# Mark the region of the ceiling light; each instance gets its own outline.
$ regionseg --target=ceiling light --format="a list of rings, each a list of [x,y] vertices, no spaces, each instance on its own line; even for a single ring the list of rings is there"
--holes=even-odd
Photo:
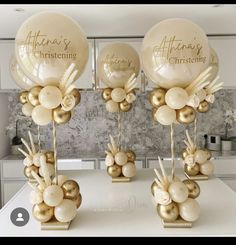
[[[14,10],[17,12],[24,12],[26,10],[22,8],[15,8]]]

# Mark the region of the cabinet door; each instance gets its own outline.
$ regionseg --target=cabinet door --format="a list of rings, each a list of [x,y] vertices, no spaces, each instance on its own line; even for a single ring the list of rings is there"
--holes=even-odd
[[[1,89],[7,90],[12,89],[20,89],[15,82],[11,76],[9,67],[11,58],[14,53],[14,40],[4,40],[0,41],[0,70],[1,76],[0,80],[1,84]]]
[[[119,42],[126,43],[130,45],[136,50],[140,57],[141,48],[142,42],[142,38],[122,38],[118,39],[114,38],[116,39],[97,39],[96,42],[96,62],[97,60],[97,58],[101,50],[107,45],[114,42]],[[99,78],[97,72],[96,74],[97,86],[95,87],[99,88],[103,88],[107,87]],[[138,84],[138,88],[141,88],[141,81],[142,75],[141,77],[142,72],[140,71],[138,76],[137,78]],[[140,62],[141,64],[141,60],[140,58]],[[97,64],[97,62],[95,63]],[[97,68],[96,69],[97,71]]]

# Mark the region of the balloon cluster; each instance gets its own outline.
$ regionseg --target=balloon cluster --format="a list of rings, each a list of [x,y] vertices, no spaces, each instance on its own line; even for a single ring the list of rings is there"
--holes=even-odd
[[[177,177],[172,178],[167,175],[162,162],[159,157],[159,162],[162,172],[162,176],[156,168],[154,170],[157,176],[151,186],[151,191],[155,201],[157,205],[157,211],[160,217],[166,222],[173,222],[180,218],[180,217],[184,220],[188,222],[192,222],[196,221],[199,217],[200,213],[200,207],[198,203],[195,199],[200,195],[200,187],[195,181],[187,179],[182,181]]]
[[[187,147],[182,153],[184,168],[185,173],[189,176],[195,176],[201,174],[209,176],[209,175],[213,174],[214,169],[214,165],[213,164],[210,160],[212,155],[210,151],[207,149],[197,149],[197,147],[192,140],[189,135],[188,131],[186,129],[186,134],[188,141],[185,140],[184,143],[185,143]]]
[[[46,162],[50,177],[54,175],[54,153],[53,151],[49,151],[43,152],[41,150],[37,150],[33,141],[33,139],[32,135],[30,131],[28,131],[31,147],[30,146],[23,138],[21,140],[28,152],[28,153],[23,150],[19,148],[18,149],[25,157],[23,161],[23,163],[25,166],[24,171],[24,175],[30,180],[34,179],[31,172],[33,171],[37,173],[40,177],[44,177],[40,162],[40,158],[43,158],[44,162],[45,160]]]
[[[122,151],[118,148],[116,143],[113,137],[110,134],[110,137],[111,143],[108,143],[108,147],[109,151],[105,151],[106,154],[105,163],[107,167],[107,173],[113,178],[120,177],[124,176],[130,178],[135,176],[136,174],[136,169],[135,162],[136,156],[134,152],[130,150],[126,151]]]

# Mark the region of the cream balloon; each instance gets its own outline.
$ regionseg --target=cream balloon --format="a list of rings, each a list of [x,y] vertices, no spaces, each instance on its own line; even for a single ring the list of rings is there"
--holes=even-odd
[[[179,181],[176,181],[171,183],[168,189],[168,191],[172,200],[178,203],[181,203],[187,200],[188,196],[188,189],[184,183]]]
[[[112,166],[114,163],[114,158],[112,154],[113,153],[109,153],[106,155],[105,162],[106,166]]]
[[[134,163],[130,162],[126,163],[126,164],[122,166],[122,174],[126,177],[130,178],[135,176],[136,174],[136,167]]]
[[[176,111],[168,106],[166,105],[162,105],[164,106],[159,107],[156,112],[154,116],[155,116],[156,119],[160,124],[165,125],[170,125],[176,121]]]
[[[33,190],[32,192],[31,190],[30,196],[30,200],[31,204],[36,205],[34,204],[39,204],[43,202],[43,196],[42,192]]]
[[[58,183],[57,184],[58,186],[62,186],[63,183],[69,179],[67,176],[63,175],[58,175],[57,177],[57,181]],[[55,176],[52,182],[54,183],[52,184],[56,184],[56,178]]]
[[[133,73],[134,73],[137,78],[140,68],[139,56],[135,49],[128,44],[124,43],[112,43],[107,45],[103,48],[99,54],[97,59],[98,69],[98,75],[100,80],[105,83],[108,87],[115,88],[124,88],[125,83],[126,83]]]
[[[88,43],[85,34],[77,22],[70,17],[58,12],[50,11],[45,11],[36,14],[28,18],[19,28],[15,38],[15,53],[17,61],[25,74],[33,81],[43,86],[48,85],[58,85],[60,80],[69,66],[73,63],[75,64],[75,69],[79,70],[73,80],[73,82],[77,80],[83,71],[88,59]]]
[[[165,97],[166,104],[171,108],[174,109],[180,109],[184,107],[187,103],[189,98],[187,93],[183,88],[177,87],[173,87],[166,92]]]
[[[45,108],[41,105],[39,105],[35,107],[32,112],[32,118],[35,123],[40,126],[44,126],[50,123],[52,119],[52,111]]]
[[[60,222],[68,222],[74,219],[76,215],[77,211],[76,203],[73,201],[68,199],[64,199],[59,205],[55,207],[54,212],[55,218]]]
[[[61,104],[62,100],[62,93],[60,89],[58,87],[54,86],[46,86],[40,91],[39,96],[39,101],[41,105],[47,109],[54,109],[58,107]]]
[[[167,19],[158,23],[147,32],[143,40],[141,54],[142,66],[147,77],[162,88],[180,87],[184,88],[192,82],[201,72],[207,68],[209,64],[210,52],[207,36],[199,26],[189,20],[181,18],[174,18],[170,19]]]
[[[210,161],[206,161],[205,163],[200,165],[200,172],[205,175],[209,175],[213,174],[214,170],[214,164]]]
[[[189,222],[193,222],[197,220],[199,218],[200,212],[200,207],[198,203],[195,199],[189,198],[184,202],[183,203],[179,203],[179,213],[181,217],[185,220]]]
[[[50,177],[53,176],[55,172],[54,165],[50,164],[47,164],[47,166],[48,172]],[[45,177],[43,173],[41,166],[39,169],[39,174],[43,177]]]
[[[212,66],[212,71],[211,69],[210,73],[211,74],[208,79],[210,82],[214,80],[218,74],[219,72],[219,60],[217,55],[214,49],[211,46],[210,51],[210,57],[209,66]]]
[[[118,152],[117,154],[116,152],[115,159],[116,164],[122,166],[126,164],[128,159],[127,154],[124,152]]]
[[[34,106],[32,106],[29,102],[25,104],[22,106],[22,111],[25,116],[31,116],[34,108]]]
[[[107,111],[112,113],[117,112],[119,111],[119,107],[118,103],[113,101],[114,100],[110,100],[106,102],[106,109]]]
[[[63,198],[63,191],[61,187],[57,185],[51,185],[47,187],[46,188],[43,193],[43,199],[45,203],[49,206],[54,207],[58,205],[62,202]]]
[[[207,161],[208,157],[208,153],[206,151],[202,150],[197,150],[194,154],[195,163],[196,162],[200,164],[203,164]]]
[[[41,153],[37,152],[39,153],[34,154],[33,157],[33,164],[38,167],[40,167],[41,163],[40,162],[40,158],[44,158],[46,162],[46,158],[45,154]]]
[[[126,97],[126,93],[124,89],[120,88],[116,88],[112,90],[111,95],[112,100],[116,102],[120,102],[124,100]]]

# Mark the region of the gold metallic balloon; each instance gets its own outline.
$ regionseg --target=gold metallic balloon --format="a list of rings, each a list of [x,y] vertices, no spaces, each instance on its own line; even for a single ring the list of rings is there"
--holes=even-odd
[[[200,194],[200,188],[197,182],[189,179],[186,179],[182,182],[185,184],[188,189],[189,193],[188,197],[190,198],[194,198],[194,199],[198,197]]]
[[[190,176],[194,176],[198,174],[200,170],[200,168],[199,164],[196,163],[193,167],[191,167],[186,164],[184,166],[184,171]]]
[[[77,208],[77,210],[80,206],[82,202],[82,196],[83,195],[79,194],[76,199],[72,200],[75,201]]]
[[[184,149],[181,154],[182,155],[182,159],[185,159],[188,154],[187,150],[185,149]]]
[[[158,188],[158,184],[157,186],[156,180],[155,182],[154,180],[151,186],[151,192],[154,197],[154,194],[155,190],[159,189]]]
[[[80,190],[80,188],[77,182],[73,180],[68,180],[64,182],[61,187],[63,191],[64,195],[65,200],[66,199],[70,199],[73,200],[77,198],[79,194]]]
[[[136,154],[131,150],[127,150],[129,151],[126,151],[126,154],[128,158],[127,162],[134,162],[136,158]]]
[[[71,111],[66,111],[62,110],[62,109],[60,106],[58,107],[57,108],[53,110],[53,117],[54,121],[58,124],[64,124],[68,122],[71,118]]]
[[[166,104],[165,99],[166,90],[161,88],[158,88],[154,89],[154,90],[150,92],[149,97],[149,101],[152,105],[153,106],[157,108],[161,106]]]
[[[71,93],[75,98],[75,106],[79,104],[81,100],[81,95],[79,89],[75,88],[71,91],[70,95]]]
[[[132,104],[130,104],[125,100],[119,103],[119,107],[121,111],[126,112],[128,111],[132,108]]]
[[[186,106],[180,109],[176,110],[176,118],[178,122],[184,124],[188,124],[192,123],[195,119],[196,115],[196,111],[194,110],[195,109],[189,106]]]
[[[102,92],[102,98],[106,101],[110,100],[111,98],[111,93],[113,89],[111,88],[105,88]]]
[[[155,115],[158,108],[154,107],[152,109],[152,117],[154,121],[157,121]]]
[[[52,218],[54,214],[54,208],[47,205],[43,202],[44,203],[37,204],[33,206],[32,211],[33,215],[35,218],[37,220],[43,223],[47,222],[52,219]]]
[[[46,158],[46,162],[49,163],[54,164],[54,160],[55,162],[54,157],[54,152],[52,151],[47,151],[45,154]]]
[[[31,171],[33,171],[37,173],[38,175],[39,171],[39,168],[37,166],[33,165],[32,165],[28,167],[26,166],[24,169],[24,174],[27,178],[31,179],[35,179],[34,178],[31,173]]]
[[[30,90],[28,94],[28,101],[34,106],[40,105],[39,98],[39,94],[42,88],[41,86],[36,86],[31,89]]]
[[[179,212],[177,204],[174,202],[169,203],[171,204],[165,205],[158,205],[157,207],[157,211],[159,215],[163,220],[167,222],[171,222],[175,221],[178,217],[179,216]]]
[[[208,102],[204,100],[205,101],[200,102],[199,107],[198,105],[197,111],[201,113],[205,113],[209,110],[210,106]]]
[[[112,177],[117,177],[121,175],[122,173],[122,167],[116,164],[113,165],[108,167],[107,169],[107,173]]]
[[[212,152],[208,149],[205,148],[201,150],[208,152],[207,153],[207,157],[208,156],[207,160],[210,160],[212,156]]]
[[[28,91],[23,91],[20,93],[19,100],[21,104],[26,104],[28,101]]]

